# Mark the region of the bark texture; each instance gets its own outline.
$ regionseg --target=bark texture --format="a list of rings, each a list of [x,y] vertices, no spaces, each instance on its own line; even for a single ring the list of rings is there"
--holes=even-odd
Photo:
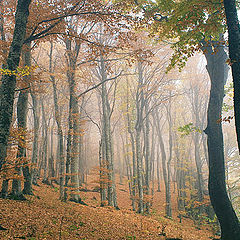
[[[24,130],[24,143],[26,144],[27,124],[28,103],[29,91],[27,90],[22,90],[20,93],[17,107],[18,121],[18,126],[19,128]],[[32,189],[32,180],[30,166],[25,164],[22,169],[24,177],[24,184],[23,193],[26,194],[31,195],[33,194]],[[27,44],[26,50],[24,51],[23,55],[24,61],[24,65],[30,67],[31,65],[31,44]],[[24,147],[19,146],[18,149],[18,153],[19,157],[23,158],[26,164],[26,147],[28,146],[22,146]],[[30,81],[31,75],[28,75],[24,77],[28,85]]]
[[[233,78],[234,94],[234,105],[235,123],[237,136],[238,146],[239,151],[240,149],[240,30],[238,18],[236,5],[236,1],[234,0],[224,0],[225,13],[227,21],[228,31],[229,52],[229,56],[231,61],[232,74]]]
[[[111,206],[117,207],[116,196],[115,176],[114,169],[113,148],[113,144],[111,126],[111,117],[112,113],[108,97],[108,91],[107,93],[106,83],[103,83],[102,86],[101,90],[102,108],[103,117],[102,122],[103,120],[102,127],[103,125],[102,133],[104,141],[105,153],[105,158],[108,171],[107,170],[108,180],[108,186],[107,190],[108,200],[108,205]],[[100,55],[100,65],[101,81],[103,81],[108,78],[107,77],[106,66],[105,60],[102,55],[101,57]]]
[[[143,175],[142,156],[141,137],[141,133],[143,130],[143,119],[144,103],[143,85],[144,86],[143,80],[144,82],[143,75],[143,67],[142,62],[139,61],[137,66],[138,68],[138,87],[136,95],[136,122],[135,126],[136,136],[136,153],[137,177],[139,201],[138,211],[139,213],[143,213],[144,209],[144,205],[143,198],[144,197],[143,192]]]
[[[64,201],[64,154],[63,137],[63,133],[61,119],[58,101],[57,90],[56,82],[55,78],[56,77],[52,74],[50,76],[52,84],[53,90],[54,110],[55,122],[56,120],[57,125],[57,129],[59,144],[59,154],[60,160],[59,158],[60,168],[59,172],[60,178],[59,176],[60,190],[60,200]],[[53,43],[51,42],[50,52],[49,57],[49,68],[51,74],[54,70],[53,61]]]
[[[12,118],[13,110],[14,95],[15,91],[16,83],[16,75],[3,75],[2,79],[2,83],[0,89],[0,171],[4,163],[7,153],[7,148],[8,140]],[[6,68],[12,71],[16,70],[19,65],[20,57],[25,36],[26,32],[26,27],[28,19],[29,13],[29,6],[32,0],[18,0],[17,8],[15,18],[15,27],[12,41],[7,61]]]
[[[209,165],[209,183],[208,183],[210,199],[215,212],[218,218],[221,228],[221,239],[226,240],[239,240],[240,234],[240,227],[239,222],[227,194],[225,178],[225,170],[224,153],[223,140],[222,125],[219,119],[222,112],[222,106],[224,94],[224,85],[227,79],[228,67],[226,63],[227,56],[224,50],[223,46],[216,46],[212,45],[218,49],[214,55],[212,52],[213,50],[211,46],[204,46],[206,49],[205,54],[207,61],[207,70],[210,76],[211,84],[210,96],[207,115],[207,128],[204,130],[208,137],[207,141],[208,145]]]

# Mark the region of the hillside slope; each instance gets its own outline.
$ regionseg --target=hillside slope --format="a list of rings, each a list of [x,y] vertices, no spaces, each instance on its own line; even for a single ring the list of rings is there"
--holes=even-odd
[[[34,186],[34,196],[27,196],[28,201],[0,200],[0,224],[8,230],[0,232],[0,239],[27,239],[31,240],[40,239],[54,240],[59,239],[64,240],[87,239],[99,239],[105,240],[110,239],[114,240],[121,239],[137,239],[148,240],[160,239],[159,234],[163,226],[167,226],[165,230],[168,237],[181,238],[185,240],[209,240],[214,235],[204,226],[200,229],[194,225],[190,219],[183,219],[182,223],[175,217],[172,219],[168,219],[163,216],[164,202],[164,197],[163,193],[156,193],[154,204],[153,213],[149,216],[143,216],[135,213],[130,210],[130,203],[127,191],[127,184],[121,185],[117,185],[120,210],[116,210],[110,207],[99,207],[99,193],[93,192],[81,192],[81,196],[88,206],[83,205],[71,202],[63,203],[58,200],[58,188],[41,184],[40,186]],[[89,190],[95,185],[92,183],[87,186]]]

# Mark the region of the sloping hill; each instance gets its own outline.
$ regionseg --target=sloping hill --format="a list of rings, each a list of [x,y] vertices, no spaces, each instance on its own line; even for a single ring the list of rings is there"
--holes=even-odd
[[[34,186],[34,196],[27,196],[28,201],[0,200],[0,224],[8,230],[0,232],[0,239],[27,239],[31,240],[40,239],[54,240],[59,239],[63,240],[86,239],[96,239],[101,240],[114,239],[137,239],[148,240],[160,239],[159,234],[163,226],[167,226],[165,230],[168,237],[181,238],[185,240],[209,240],[213,235],[205,226],[201,229],[196,228],[190,219],[183,219],[181,224],[177,218],[169,219],[165,218],[162,213],[164,208],[164,197],[163,193],[156,193],[153,212],[150,216],[145,216],[135,213],[130,210],[130,203],[127,191],[127,184],[121,185],[117,185],[120,210],[116,210],[110,207],[99,207],[99,193],[93,192],[81,192],[81,196],[88,206],[83,205],[71,202],[63,203],[58,200],[58,188],[41,184],[40,186]],[[89,183],[88,190],[93,187],[95,183]],[[92,176],[91,182],[95,176]]]

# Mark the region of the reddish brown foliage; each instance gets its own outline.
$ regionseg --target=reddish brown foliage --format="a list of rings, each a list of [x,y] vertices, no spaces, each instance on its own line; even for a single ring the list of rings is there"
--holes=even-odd
[[[28,200],[23,202],[10,200],[4,200],[0,199],[1,225],[7,229],[7,231],[0,231],[0,239],[14,239],[17,237],[21,237],[25,239],[46,239],[50,240],[63,239],[67,240],[82,239],[143,239],[149,239],[150,240],[159,239],[162,227],[166,226],[165,231],[167,237],[183,238],[185,240],[207,240],[212,234],[206,228],[198,231],[190,219],[183,219],[181,225],[176,215],[172,220],[163,217],[164,207],[164,192],[156,193],[154,197],[153,208],[153,213],[149,216],[142,216],[131,211],[129,196],[127,186],[127,180],[125,179],[125,185],[117,185],[118,195],[118,204],[121,210],[116,210],[111,207],[99,207],[100,203],[99,193],[90,191],[80,192],[82,198],[89,206],[85,206],[71,202],[64,203],[58,200],[59,195],[57,187],[53,188],[45,185],[35,186],[34,191],[35,196],[27,196]],[[90,175],[88,189],[90,190],[96,187],[96,175]],[[173,198],[173,203],[174,209],[176,209],[176,198]]]

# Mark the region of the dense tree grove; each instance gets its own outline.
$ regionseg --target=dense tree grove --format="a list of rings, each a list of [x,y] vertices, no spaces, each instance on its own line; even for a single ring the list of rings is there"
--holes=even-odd
[[[136,213],[149,214],[154,212],[155,196],[161,192],[164,196],[164,216],[170,219],[177,217],[181,223],[183,218],[191,218],[196,223],[208,222],[214,224],[216,233],[221,234],[222,240],[240,240],[239,210],[240,202],[240,184],[239,171],[240,159],[238,154],[240,133],[239,58],[240,35],[236,1],[181,0],[177,1],[125,0],[105,1],[83,0],[17,0],[0,0],[0,72],[1,76],[0,95],[0,153],[1,199],[27,200],[30,195],[34,195],[34,185],[44,184],[56,188],[59,193],[59,202],[72,201],[76,204],[87,205],[82,193],[88,191],[89,178],[95,177],[95,188],[91,191],[100,193],[99,205],[120,209],[118,185],[127,183],[131,210]],[[166,239],[165,226],[163,226],[161,235]],[[60,226],[59,240],[62,233],[62,218]],[[232,69],[232,80],[229,73]],[[224,38],[228,33],[228,41]],[[232,120],[235,116],[235,126]]]

